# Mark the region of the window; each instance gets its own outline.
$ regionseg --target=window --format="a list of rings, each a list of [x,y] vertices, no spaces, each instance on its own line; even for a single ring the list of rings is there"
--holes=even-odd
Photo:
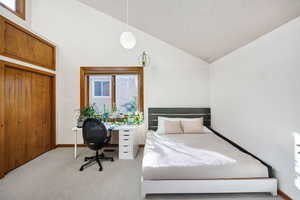
[[[133,113],[134,112],[139,111],[143,112],[143,93],[143,67],[81,67],[81,109],[85,106],[94,104],[96,109],[98,113],[109,112],[115,110],[121,113],[125,114],[129,112]]]
[[[14,11],[16,11],[16,0],[0,0],[0,2],[6,6],[7,7]]]
[[[122,113],[135,112],[139,109],[137,109],[138,99],[138,79],[137,75],[116,75],[116,100],[115,104],[118,111]]]
[[[103,97],[110,97],[111,95],[111,82],[110,77],[108,78],[110,79],[97,76],[95,77],[90,77],[91,82],[90,83],[92,86],[92,92],[91,90],[92,95],[94,98]]]
[[[112,110],[112,97],[111,92],[112,94],[111,81],[112,77],[110,76],[90,75],[89,78],[89,84],[90,88],[89,97],[89,103],[90,105],[94,104],[97,111],[98,112],[111,112]]]
[[[1,5],[9,10],[18,16],[25,20],[25,0],[0,0],[0,5]]]
[[[112,75],[108,76],[94,75],[89,75],[89,84],[91,87],[89,94],[89,103],[90,105],[94,104],[96,109],[99,113],[104,112],[115,110],[121,113],[135,112],[138,111],[137,104],[138,106],[138,75],[124,75]]]

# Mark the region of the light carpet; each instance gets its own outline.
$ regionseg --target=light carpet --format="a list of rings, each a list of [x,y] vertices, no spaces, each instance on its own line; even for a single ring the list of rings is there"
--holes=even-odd
[[[86,169],[82,173],[78,170],[83,162],[83,157],[93,155],[93,152],[85,148],[79,148],[79,157],[76,161],[73,156],[73,148],[57,148],[31,161],[7,174],[4,178],[0,180],[0,200],[92,200],[141,200],[140,191],[141,165],[142,156],[142,148],[136,160],[118,160],[117,156],[117,152],[109,153],[105,155],[112,155],[116,158],[115,162],[111,162],[107,161],[103,162],[104,171],[98,172],[98,165],[94,165]],[[190,200],[282,200],[278,197],[273,197],[267,194],[221,194],[213,195],[203,194],[201,195],[149,195],[146,199],[164,200],[168,200],[172,199],[181,200],[185,199]]]

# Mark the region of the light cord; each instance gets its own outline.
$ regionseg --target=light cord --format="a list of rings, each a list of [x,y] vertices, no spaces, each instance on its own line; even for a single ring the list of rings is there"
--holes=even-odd
[[[129,25],[129,19],[128,14],[129,6],[129,2],[128,1],[130,0],[127,0],[127,6],[126,13],[126,17],[127,21],[126,19],[127,25]]]

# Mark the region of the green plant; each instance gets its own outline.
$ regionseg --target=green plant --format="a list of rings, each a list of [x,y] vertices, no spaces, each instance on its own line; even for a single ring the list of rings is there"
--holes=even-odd
[[[134,124],[135,124],[139,125],[143,123],[144,119],[143,117],[143,113],[141,112],[136,112],[134,120]]]
[[[124,104],[121,106],[125,108],[127,112],[136,112],[137,110],[137,98],[135,95],[130,101],[130,102]]]
[[[90,118],[94,118],[96,115],[96,113],[95,104],[91,105],[85,107],[80,110],[80,119]]]
[[[144,113],[140,112],[137,111],[133,113],[131,112],[130,112],[126,115],[128,116],[127,123],[132,124],[138,125],[142,124],[144,120],[143,115],[143,114]]]

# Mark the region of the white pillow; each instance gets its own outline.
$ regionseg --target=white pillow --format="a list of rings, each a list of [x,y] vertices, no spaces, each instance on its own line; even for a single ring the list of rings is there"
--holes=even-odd
[[[200,119],[193,121],[189,120],[188,122],[187,120],[181,121],[181,125],[184,132],[185,133],[191,133],[189,134],[196,133],[203,133],[203,127],[204,129],[203,122],[203,118],[200,118]]]
[[[172,121],[192,121],[202,119],[200,118],[177,118],[161,117],[159,115],[158,120],[158,127],[156,132],[159,134],[165,134],[164,122],[165,120]]]

